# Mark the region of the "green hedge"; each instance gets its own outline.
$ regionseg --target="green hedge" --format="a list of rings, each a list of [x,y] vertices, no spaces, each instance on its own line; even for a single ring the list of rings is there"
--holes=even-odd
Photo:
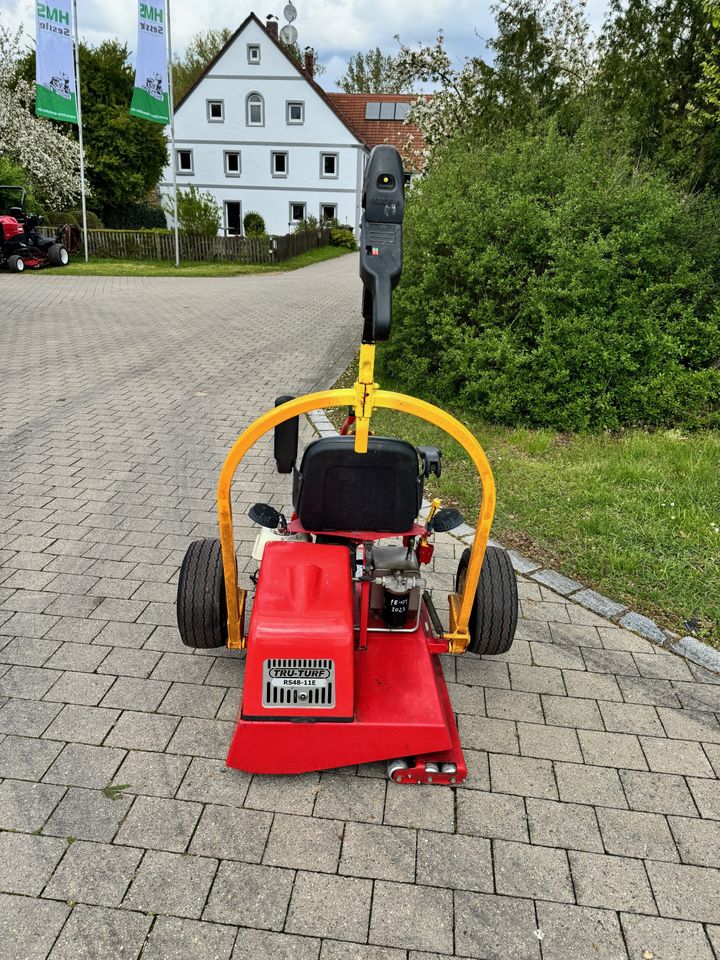
[[[451,148],[407,199],[405,275],[396,295],[394,333],[381,358],[387,376],[405,387],[440,401],[451,401],[501,423],[547,426],[559,429],[614,429],[626,425],[720,426],[720,241],[718,201],[706,196],[688,196],[657,173],[644,171],[589,136],[570,140],[551,130],[508,137],[495,145]]]
[[[103,222],[107,228],[122,230],[151,229],[165,229],[167,225],[166,217],[161,207],[146,203],[135,203],[116,208],[107,208],[103,213]]]

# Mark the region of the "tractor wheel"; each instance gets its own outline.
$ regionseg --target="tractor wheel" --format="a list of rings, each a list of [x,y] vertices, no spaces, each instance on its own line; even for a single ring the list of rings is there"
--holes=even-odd
[[[65,246],[59,243],[53,243],[49,248],[47,252],[49,263],[55,266],[66,266],[69,262],[69,253]]]
[[[470,652],[486,656],[505,654],[512,646],[518,618],[518,597],[516,577],[509,554],[503,548],[487,546],[469,624],[470,640],[468,648]],[[456,592],[461,593],[464,587],[471,550],[467,548],[463,553],[459,562],[456,580]]]
[[[12,272],[23,272],[25,268],[25,263],[22,257],[18,255],[13,255],[9,257],[7,262],[8,268]]]
[[[227,610],[221,548],[219,541],[213,538],[192,542],[187,551],[180,569],[177,598],[177,620],[182,642],[189,647],[207,649],[227,645]]]

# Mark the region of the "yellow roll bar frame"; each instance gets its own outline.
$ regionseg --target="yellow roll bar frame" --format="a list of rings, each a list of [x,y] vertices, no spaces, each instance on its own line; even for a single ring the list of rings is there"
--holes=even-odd
[[[375,348],[373,344],[362,344],[360,354],[358,378],[352,388],[321,391],[293,399],[261,415],[238,438],[232,447],[221,470],[217,492],[218,515],[228,617],[228,648],[241,650],[246,644],[243,627],[246,591],[238,586],[231,499],[232,482],[238,466],[244,456],[257,441],[276,426],[298,415],[322,408],[353,406],[356,418],[355,450],[360,453],[367,452],[370,421],[374,408],[381,407],[397,410],[423,419],[437,426],[456,440],[470,456],[479,474],[482,488],[482,499],[463,592],[449,594],[450,628],[443,636],[448,643],[448,652],[456,654],[464,653],[470,641],[468,626],[495,510],[495,483],[489,463],[482,447],[466,427],[456,419],[432,404],[403,394],[382,390],[374,381],[374,364]]]

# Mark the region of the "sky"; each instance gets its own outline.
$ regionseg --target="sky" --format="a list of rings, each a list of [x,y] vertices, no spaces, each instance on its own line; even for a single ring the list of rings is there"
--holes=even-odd
[[[300,47],[314,46],[328,71],[318,79],[326,89],[334,89],[337,80],[345,71],[348,58],[355,53],[379,46],[387,54],[398,50],[395,34],[410,45],[418,43],[431,44],[441,28],[444,32],[448,51],[459,66],[465,56],[482,54],[484,47],[482,38],[492,35],[492,17],[489,3],[475,0],[394,0],[294,0],[298,15],[294,25],[298,28]],[[274,13],[283,25],[285,0],[264,0],[264,5],[235,0],[171,0],[173,52],[181,52],[192,35],[201,30],[227,26],[234,30],[252,10],[263,20],[268,13]],[[136,3],[132,0],[78,0],[79,36],[94,44],[118,36],[133,52],[136,44]],[[34,0],[0,0],[0,25],[13,29],[20,25],[31,38],[34,33]],[[588,0],[588,12],[592,25],[600,25],[607,0]]]

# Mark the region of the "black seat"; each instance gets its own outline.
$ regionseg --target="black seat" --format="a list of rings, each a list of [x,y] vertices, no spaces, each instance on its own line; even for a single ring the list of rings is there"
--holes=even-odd
[[[370,436],[366,454],[356,454],[352,435],[317,439],[305,448],[299,470],[295,472],[293,484],[293,504],[304,528],[311,531],[350,530],[396,533],[404,532],[412,526],[420,510],[423,491],[423,477],[417,451],[410,443],[399,439]]]

